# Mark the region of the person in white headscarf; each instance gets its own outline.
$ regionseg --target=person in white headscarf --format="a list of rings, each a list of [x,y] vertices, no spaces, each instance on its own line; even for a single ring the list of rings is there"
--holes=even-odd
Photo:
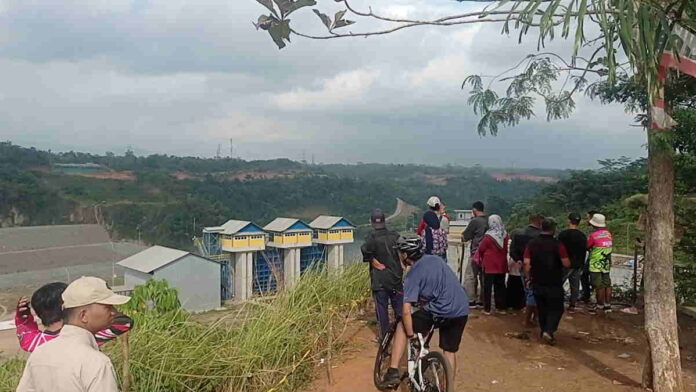
[[[508,251],[509,239],[501,218],[499,215],[491,215],[488,219],[488,228],[481,242],[477,251],[477,258],[482,268],[484,276],[484,285],[483,289],[484,299],[484,314],[490,314],[491,310],[491,298],[494,293],[496,310],[500,313],[504,313],[506,309],[506,298],[505,277],[508,270],[507,255]]]

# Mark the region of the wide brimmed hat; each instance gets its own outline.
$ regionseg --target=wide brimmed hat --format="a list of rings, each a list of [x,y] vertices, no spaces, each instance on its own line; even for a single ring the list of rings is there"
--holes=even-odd
[[[117,294],[110,290],[104,280],[96,277],[85,277],[83,276],[70,283],[62,295],[64,309],[73,308],[96,303],[107,305],[121,305],[127,303],[130,299],[130,297]]]
[[[592,226],[601,228],[605,228],[606,226],[606,217],[602,214],[597,213],[595,214],[594,214],[589,222]]]

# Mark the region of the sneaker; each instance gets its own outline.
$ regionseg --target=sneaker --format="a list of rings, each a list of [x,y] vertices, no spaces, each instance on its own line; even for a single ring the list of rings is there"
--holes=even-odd
[[[555,338],[551,334],[547,332],[543,332],[541,337],[546,343],[553,346],[554,344],[555,346]]]
[[[612,308],[611,305],[606,305],[603,307],[603,311],[606,313],[610,313],[612,312]]]
[[[469,303],[469,308],[472,309],[478,309],[478,306],[476,302],[473,301]]]
[[[488,311],[484,310],[483,313],[484,315],[489,316],[491,315],[491,311]]]
[[[496,313],[498,315],[507,315],[508,313],[504,310],[497,310]]]
[[[390,367],[387,371],[382,381],[382,385],[384,389],[391,388],[397,388],[401,381],[399,370],[395,368]]]
[[[595,305],[591,305],[587,306],[588,313],[592,315],[596,315],[597,313],[597,306]]]
[[[569,307],[568,305],[567,311],[570,313],[576,313],[577,309],[576,311],[576,306],[574,305],[570,305]]]

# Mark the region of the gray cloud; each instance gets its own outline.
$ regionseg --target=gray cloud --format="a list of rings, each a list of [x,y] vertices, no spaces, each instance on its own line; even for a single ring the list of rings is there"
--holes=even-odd
[[[592,167],[597,159],[620,155],[643,156],[644,134],[630,126],[631,118],[617,106],[603,106],[581,98],[573,118],[551,123],[537,118],[512,129],[503,129],[498,137],[480,138],[476,133],[476,117],[466,103],[467,93],[458,87],[469,73],[498,73],[537,47],[533,36],[518,46],[515,37],[500,36],[500,26],[489,25],[452,28],[419,28],[377,38],[316,41],[297,38],[280,53],[265,32],[256,32],[250,22],[265,10],[253,0],[216,1],[152,0],[65,1],[60,8],[48,2],[8,0],[0,3],[0,105],[0,138],[22,144],[57,150],[123,151],[128,144],[143,152],[213,156],[218,144],[233,138],[242,157],[255,159],[283,156],[298,159],[304,154],[325,162],[402,162],[567,167]],[[388,3],[361,0],[392,15],[435,16],[474,7],[447,0],[395,0]],[[307,10],[293,14],[293,21],[306,32],[321,33],[323,27],[312,13]],[[552,42],[547,50],[570,51],[568,42]],[[373,22],[359,21],[354,30],[377,28]],[[319,1],[322,9],[334,10],[335,2]]]

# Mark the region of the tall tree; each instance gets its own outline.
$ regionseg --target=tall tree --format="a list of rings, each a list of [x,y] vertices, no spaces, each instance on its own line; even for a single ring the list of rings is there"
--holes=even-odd
[[[684,388],[681,371],[673,277],[674,201],[674,168],[673,149],[667,132],[674,124],[664,100],[667,69],[672,67],[696,77],[696,35],[696,22],[687,15],[696,15],[696,2],[689,0],[507,0],[491,2],[478,11],[423,20],[387,17],[371,10],[361,11],[352,6],[350,0],[334,0],[346,7],[331,17],[317,9],[313,10],[328,30],[327,34],[318,36],[301,33],[290,26],[289,15],[299,9],[316,5],[316,0],[256,0],[270,11],[269,15],[261,15],[255,25],[259,29],[267,30],[279,48],[284,47],[292,34],[313,39],[332,39],[381,35],[419,26],[448,26],[475,23],[501,23],[503,32],[518,29],[520,39],[534,29],[538,32],[539,47],[558,36],[574,39],[573,50],[567,59],[555,53],[539,53],[529,56],[504,75],[499,75],[485,85],[481,76],[471,76],[463,83],[471,87],[469,102],[481,117],[478,133],[496,135],[500,126],[513,126],[534,115],[533,106],[537,99],[544,100],[548,120],[568,117],[575,107],[574,96],[585,89],[592,74],[613,86],[622,72],[628,73],[646,94],[650,106],[648,126],[649,208],[645,284],[645,327],[650,349],[644,379],[657,392],[682,392]],[[341,28],[355,23],[345,16],[378,20],[389,25],[384,29],[362,32],[342,32]],[[502,97],[490,86],[502,80],[511,82]],[[588,37],[587,21],[599,27],[594,36]],[[564,83],[558,88],[558,76],[566,72],[569,86]],[[512,76],[506,74],[521,70]]]

